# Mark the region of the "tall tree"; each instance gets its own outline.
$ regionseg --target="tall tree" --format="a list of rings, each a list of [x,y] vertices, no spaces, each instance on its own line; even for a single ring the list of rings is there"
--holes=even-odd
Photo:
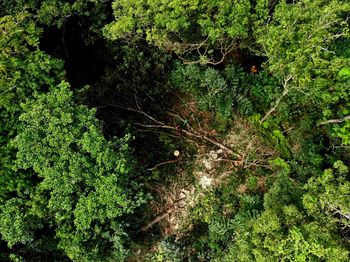
[[[307,188],[313,190],[309,192],[305,192],[299,184],[288,177],[289,170],[286,170],[279,174],[269,191],[264,196],[264,210],[259,217],[250,221],[248,229],[236,233],[237,236],[233,243],[230,247],[224,261],[274,261],[278,260],[283,261],[348,261],[348,247],[337,233],[338,226],[334,220],[321,214],[322,205],[324,197],[322,196],[318,198],[314,195],[315,187],[315,181],[311,179]],[[345,199],[348,194],[348,188],[345,194],[342,194],[341,199]],[[340,209],[339,201],[332,207]],[[323,189],[318,188],[317,196],[321,196],[319,194]]]
[[[63,64],[60,60],[53,58],[43,52],[39,48],[39,39],[41,31],[35,24],[26,11],[13,16],[4,16],[0,18],[0,125],[0,164],[2,168],[0,170],[0,200],[8,194],[13,193],[27,189],[31,183],[30,179],[26,178],[28,174],[13,171],[15,151],[9,142],[17,135],[18,122],[18,118],[22,110],[20,104],[24,102],[35,93],[49,88],[49,87],[59,83],[59,79],[64,77]]]
[[[68,84],[62,82],[58,87],[46,94],[38,95],[35,99],[24,104],[24,112],[20,118],[22,125],[14,143],[18,150],[17,157],[17,169],[30,169],[37,173],[39,182],[36,186],[34,191],[27,196],[27,213],[39,220],[43,220],[55,230],[55,234],[59,241],[59,246],[72,260],[96,261],[101,259],[106,261],[112,259],[120,261],[124,255],[122,243],[123,234],[121,216],[133,210],[133,203],[123,188],[125,180],[132,169],[132,162],[128,152],[127,138],[108,142],[104,139],[97,121],[94,116],[95,111],[83,106],[76,105],[72,99],[73,92],[69,91]],[[10,243],[16,242],[15,236],[2,233],[3,237]],[[18,224],[24,224],[28,215],[22,214],[18,219]],[[8,219],[3,209],[2,219]],[[25,229],[30,230],[30,223]]]
[[[228,53],[239,46],[240,40],[245,39],[249,36],[249,25],[251,18],[251,6],[250,1],[246,0],[214,1],[195,1],[189,0],[183,1],[175,0],[169,1],[135,0],[129,1],[125,0],[119,1],[114,1],[113,6],[115,21],[105,27],[105,35],[111,39],[138,37],[145,37],[150,42],[164,49],[175,52],[186,61],[190,61],[196,63],[220,63]]]
[[[337,0],[318,0],[314,1],[304,0],[291,3],[280,1],[276,6],[272,15],[266,18],[265,23],[255,28],[254,34],[268,60],[265,64],[273,74],[279,77],[283,86],[283,90],[263,119],[265,120],[282,104],[293,105],[305,109],[315,106],[319,112],[320,107],[326,111],[341,96],[346,85],[342,84],[342,88],[332,88],[339,79],[338,74],[341,70],[349,66],[350,60],[335,50],[336,44],[349,38],[349,30],[348,17],[350,10],[350,5],[347,1]],[[290,108],[291,114],[294,109]],[[284,99],[289,96],[289,100]]]

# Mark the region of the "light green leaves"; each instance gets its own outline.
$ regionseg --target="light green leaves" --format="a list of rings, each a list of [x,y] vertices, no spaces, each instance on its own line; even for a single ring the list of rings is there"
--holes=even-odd
[[[246,39],[249,34],[249,24],[251,20],[251,8],[250,1],[246,0],[215,1],[179,0],[164,1],[160,0],[119,0],[114,2],[112,6],[114,11],[115,21],[105,27],[104,33],[106,37],[113,40],[124,38],[128,38],[132,36],[144,37],[150,42],[161,48],[175,52],[180,55],[187,55],[193,51],[197,50],[201,53],[197,58],[199,62],[204,63],[213,62],[211,54],[208,52],[208,48],[217,50],[224,53],[229,52],[235,45],[240,40]],[[192,52],[196,55],[198,52]]]
[[[92,250],[84,246],[91,241],[95,241],[100,238],[105,238],[105,247],[110,246],[110,251],[104,255],[108,256],[113,250],[113,240],[102,236],[112,230],[111,225],[117,222],[119,217],[126,212],[130,212],[132,204],[125,192],[120,181],[128,174],[132,167],[129,160],[127,141],[123,139],[118,140],[119,147],[116,151],[113,145],[105,140],[94,116],[96,110],[91,110],[84,106],[75,104],[68,83],[62,82],[57,88],[46,94],[39,95],[33,100],[23,105],[24,111],[20,118],[22,125],[14,144],[18,148],[17,159],[17,167],[25,169],[31,168],[43,179],[37,188],[50,195],[47,205],[54,218],[53,222],[57,227],[57,233],[61,241],[60,245],[73,260],[83,258],[88,259]],[[94,225],[100,228],[99,233],[92,234]],[[98,254],[102,251],[96,246],[94,253]],[[119,232],[113,232],[119,236],[122,232],[118,227]]]
[[[34,237],[33,229],[39,225],[38,220],[36,224],[31,221],[30,216],[26,212],[24,205],[24,201],[18,198],[14,198],[1,205],[0,207],[2,211],[0,214],[0,235],[2,239],[6,241],[9,247],[11,247],[16,244],[26,244],[32,241]]]

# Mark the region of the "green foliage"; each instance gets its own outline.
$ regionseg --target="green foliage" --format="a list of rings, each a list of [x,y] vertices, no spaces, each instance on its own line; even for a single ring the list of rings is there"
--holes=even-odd
[[[275,131],[274,129],[271,135],[271,139],[273,142],[276,148],[281,152],[284,157],[290,157],[290,146],[287,139],[281,130],[276,129]]]
[[[44,219],[45,208],[41,205],[45,198],[39,197],[35,187],[39,181],[36,175],[30,170],[15,170],[16,150],[12,143],[19,130],[19,116],[23,110],[20,104],[31,98],[33,94],[42,92],[52,86],[56,85],[63,76],[63,64],[59,59],[54,59],[39,49],[39,38],[42,30],[38,28],[27,12],[23,11],[11,16],[4,16],[0,18],[0,69],[0,186],[0,218],[1,222],[0,233],[2,239],[6,241],[9,247],[18,247],[19,252],[29,252],[35,257],[35,252],[46,252],[44,246],[37,239],[35,232],[42,229],[47,218]],[[16,252],[12,254],[2,250],[4,256],[15,261],[22,261],[21,255]],[[50,249],[52,256],[63,257],[54,248]],[[54,241],[47,235],[45,242],[50,243]],[[38,210],[40,217],[35,214],[34,210]],[[31,194],[34,199],[28,200]]]
[[[270,75],[267,70],[261,70],[256,74],[248,76],[245,81],[248,86],[247,90],[250,90],[250,95],[249,95],[251,103],[254,109],[253,111],[260,113],[265,113],[270,107],[273,102],[277,99],[281,89],[281,86],[277,77]]]
[[[18,123],[18,117],[22,110],[20,104],[35,93],[54,85],[63,77],[63,64],[59,59],[54,59],[40,50],[39,49],[39,39],[41,31],[30,17],[28,13],[23,12],[13,16],[4,16],[0,18],[0,31],[2,32],[0,36],[0,148],[0,164],[2,168],[0,170],[0,201],[6,195],[11,192],[19,192],[23,190],[31,190],[32,182],[30,178],[30,174],[22,172],[13,172],[15,154],[14,150],[9,143],[17,133]]]
[[[345,0],[256,1],[242,0],[216,1],[180,0],[76,0],[72,1],[52,0],[2,0],[0,7],[0,260],[13,261],[124,261],[134,252],[128,246],[139,246],[141,252],[134,257],[154,261],[349,261],[350,184],[349,179],[350,109],[350,49],[349,20],[350,4]],[[253,120],[252,132],[237,131],[236,137],[248,140],[250,135],[255,136],[249,146],[253,156],[261,155],[262,165],[241,165],[240,161],[231,162],[224,153],[218,153],[219,166],[234,172],[229,176],[220,176],[220,168],[211,189],[202,190],[194,201],[195,206],[174,211],[174,217],[184,209],[185,214],[174,236],[162,239],[156,226],[140,235],[140,228],[148,222],[151,205],[138,209],[146,200],[141,189],[144,182],[151,190],[160,188],[166,198],[169,184],[188,188],[182,183],[196,183],[191,158],[209,148],[198,149],[180,140],[182,135],[162,127],[151,128],[152,124],[163,122],[187,128],[189,119],[175,120],[168,112],[177,112],[179,100],[192,103],[187,117],[198,122],[191,126],[193,130],[211,125],[207,134],[214,137],[218,130],[228,130],[235,122],[232,118]],[[237,145],[228,143],[223,132],[214,139],[235,150],[242,151],[242,164],[252,157]],[[173,159],[174,149],[181,152],[175,164],[165,165],[151,173],[146,170],[149,166]],[[66,76],[72,82],[82,82],[87,88],[70,91]],[[264,141],[271,149],[266,154],[253,141]],[[89,45],[86,49],[95,51],[86,54],[78,50],[82,43]],[[95,70],[94,77],[87,79],[83,76]],[[247,72],[253,64],[259,72]],[[158,243],[157,252],[146,250],[155,248],[154,242]],[[250,127],[244,125],[231,131]],[[259,122],[265,114],[267,121]],[[145,110],[143,114],[134,109]],[[158,223],[166,225],[165,219]],[[65,77],[64,65],[68,72]]]
[[[256,190],[258,183],[258,178],[254,176],[250,177],[249,177],[247,181],[247,183],[248,189],[253,191]]]
[[[147,256],[146,261],[153,262],[179,262],[183,261],[185,252],[182,247],[180,241],[178,241],[173,237],[167,237],[163,240],[162,240],[158,246],[158,251],[149,258]]]
[[[350,226],[349,220],[350,216],[350,205],[349,201],[350,191],[350,182],[345,178],[348,174],[348,167],[341,161],[336,161],[334,164],[334,169],[328,169],[320,176],[311,178],[305,186],[307,192],[303,198],[303,202],[309,214],[315,216],[322,216],[326,219],[334,219],[342,224],[346,227]]]
[[[320,0],[314,1],[305,0],[287,4],[285,0],[280,2],[275,8],[272,19],[266,26],[259,27],[256,31],[257,40],[262,46],[264,51],[269,59],[268,64],[270,70],[284,78],[291,74],[295,85],[301,88],[305,87],[315,76],[320,77],[323,75],[332,75],[332,71],[334,67],[339,61],[335,60],[331,50],[329,50],[330,45],[337,39],[341,37],[347,37],[347,24],[343,22],[343,17],[350,9],[350,5],[344,1],[330,1]]]
[[[114,13],[116,21],[109,26],[110,33],[113,38],[121,37],[128,33],[146,33],[149,40],[166,39],[173,37],[171,34],[181,33],[181,36],[185,37],[192,33],[190,26],[198,27],[196,34],[203,36],[210,36],[211,41],[227,36],[232,38],[247,35],[247,24],[249,21],[249,15],[250,3],[246,1],[217,2],[213,1],[203,3],[196,1],[172,1],[170,3],[159,1],[136,0],[134,1],[115,1],[113,4]]]
[[[34,22],[28,17],[28,13],[24,12],[15,16],[5,16],[0,18],[0,28],[2,32],[0,39],[0,90],[1,94],[0,101],[1,108],[5,109],[7,113],[20,111],[19,103],[36,91],[40,90],[44,86],[50,86],[57,83],[57,78],[62,77],[62,62],[56,59],[51,58],[50,56],[39,50],[39,38],[41,30],[36,27]]]
[[[24,11],[26,8],[35,6],[35,4],[39,1],[35,0],[22,0],[14,1],[8,0],[4,0],[0,2],[0,16],[2,17],[8,15],[13,15],[18,14]]]
[[[201,225],[200,228],[204,228],[197,237],[198,233],[192,232],[191,236],[197,235],[193,240],[192,248],[197,252],[191,258],[195,258],[205,260],[211,260],[215,258],[222,258],[223,252],[232,242],[240,231],[245,230],[250,220],[258,215],[262,207],[261,197],[257,195],[240,194],[236,191],[237,185],[236,181],[230,181],[229,183],[212,190],[206,191],[204,196],[198,198],[193,209],[191,211],[191,221],[197,225]],[[187,247],[191,250],[191,246]]]
[[[63,81],[59,86],[47,94],[37,96],[36,100],[30,101],[23,105],[24,111],[20,118],[22,125],[14,144],[18,148],[17,159],[17,167],[23,169],[33,169],[42,181],[35,187],[50,214],[51,223],[56,226],[56,235],[59,240],[59,247],[63,249],[71,259],[76,260],[95,261],[103,257],[107,259],[121,259],[124,255],[122,244],[123,233],[120,217],[134,208],[123,187],[126,176],[131,172],[133,166],[128,153],[127,138],[108,143],[102,135],[98,123],[94,117],[95,111],[75,104],[72,99],[72,93]],[[39,218],[41,213],[36,213]]]
[[[92,22],[89,28],[89,32],[83,32],[88,34],[91,32],[99,34],[108,17],[109,13],[108,9],[109,5],[106,1],[90,0],[76,0],[72,1],[52,0],[23,0],[13,1],[5,0],[0,3],[1,11],[0,15],[17,15],[25,10],[33,15],[39,23],[51,26],[64,27],[67,22],[70,18],[79,16],[84,17],[84,22],[91,20]]]
[[[278,108],[281,119],[290,121],[294,116],[308,114],[307,120],[315,119],[316,120],[334,118],[340,118],[348,114],[349,92],[346,74],[350,62],[348,54],[349,25],[346,18],[350,10],[350,4],[346,1],[338,0],[330,1],[320,0],[314,1],[305,0],[289,3],[285,1],[279,1],[275,8],[272,17],[263,25],[257,26],[254,33],[268,60],[265,65],[284,85],[283,98]],[[349,128],[347,123],[334,129],[334,134],[342,138],[344,143],[348,143],[347,133]],[[323,116],[318,112],[323,111]]]
[[[198,59],[203,62],[208,62],[213,55],[214,49],[220,49],[224,52],[230,49],[235,42],[239,39],[246,39],[249,34],[249,24],[251,19],[251,15],[250,11],[251,7],[250,1],[246,0],[214,1],[195,1],[191,0],[181,1],[176,0],[170,1],[133,0],[131,1],[124,0],[120,1],[114,1],[112,5],[115,17],[115,21],[105,27],[105,36],[111,39],[127,38],[141,36],[145,36],[148,41],[158,46],[168,50],[172,50],[179,54],[183,54],[203,47],[206,51],[199,55]]]
[[[349,43],[350,39],[348,37],[343,39],[336,41],[333,48],[335,53],[338,57],[338,66],[334,73],[334,82],[331,88],[329,93],[324,93],[322,97],[323,120],[334,119],[341,119],[349,115],[350,96],[349,98],[350,91],[349,86],[350,82],[349,71],[350,64]],[[338,124],[334,124],[329,126],[329,128],[334,138],[335,137],[339,137],[343,145],[349,145],[350,139],[348,135],[350,129],[349,121],[347,120]]]
[[[239,69],[235,66],[231,66],[225,69],[223,73],[212,68],[204,68],[200,66],[192,65],[185,66],[178,66],[173,72],[171,76],[171,84],[179,90],[193,95],[197,103],[200,110],[212,112],[217,119],[217,121],[223,123],[232,117],[234,108],[238,113],[245,114],[249,114],[252,110],[252,106],[247,96],[249,89],[243,82],[244,74],[241,69]]]
[[[191,212],[191,215],[194,220],[198,220],[202,221],[206,223],[209,223],[211,218],[216,215],[216,208],[218,208],[217,198],[215,198],[215,192],[211,191],[207,191],[209,192],[206,192],[205,198],[200,199],[196,206],[194,208]]]
[[[225,68],[223,73],[223,77],[224,77],[228,87],[228,91],[225,92],[228,94],[232,94],[232,105],[235,110],[235,113],[248,116],[253,113],[253,106],[250,93],[252,88],[252,84],[250,83],[250,79],[251,75],[244,73],[242,69],[237,65],[230,65]]]
[[[33,220],[30,216],[25,209],[25,201],[18,198],[13,198],[0,207],[2,212],[0,214],[0,231],[3,239],[7,242],[9,247],[19,243],[24,244],[30,243],[34,238],[34,229],[40,228],[40,222],[38,225],[38,221]]]
[[[286,175],[282,173],[276,179],[273,185],[264,198],[264,210],[259,217],[250,220],[246,230],[239,233],[233,245],[231,245],[228,252],[225,256],[224,261],[247,261],[247,259],[257,261],[273,261],[277,260],[286,261],[316,261],[320,260],[329,261],[347,261],[348,253],[347,249],[342,243],[340,237],[335,234],[336,231],[333,223],[329,220],[325,220],[317,214],[308,215],[301,203],[302,189],[299,185],[290,180]],[[303,197],[309,200],[308,194]]]

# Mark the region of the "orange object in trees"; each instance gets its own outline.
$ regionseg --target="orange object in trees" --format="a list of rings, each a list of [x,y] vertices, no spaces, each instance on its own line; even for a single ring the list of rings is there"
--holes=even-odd
[[[258,70],[256,66],[254,65],[253,65],[250,70],[252,74],[253,73],[257,73]]]

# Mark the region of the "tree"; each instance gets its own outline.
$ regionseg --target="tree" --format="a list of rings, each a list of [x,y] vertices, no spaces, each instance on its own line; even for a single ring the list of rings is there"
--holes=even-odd
[[[32,220],[31,215],[27,213],[23,207],[26,204],[24,200],[19,198],[13,198],[8,200],[5,204],[1,206],[0,221],[0,232],[3,238],[7,243],[10,248],[15,244],[21,243],[22,244],[28,244],[34,240],[34,230],[41,227],[35,224],[35,221]]]
[[[35,24],[26,11],[12,16],[4,16],[0,18],[0,125],[0,164],[2,167],[0,170],[0,200],[8,194],[30,189],[32,182],[29,172],[13,172],[15,151],[9,142],[17,135],[18,122],[18,118],[22,110],[20,104],[30,97],[35,93],[40,92],[58,83],[63,77],[63,65],[62,61],[53,58],[43,52],[39,48],[39,39],[41,31]]]
[[[339,96],[338,92],[334,92],[332,89],[336,80],[338,72],[349,64],[349,60],[344,58],[341,54],[334,51],[335,43],[348,38],[349,36],[348,30],[349,26],[347,22],[350,9],[350,4],[346,1],[330,1],[320,0],[314,1],[304,0],[291,3],[284,1],[280,1],[275,8],[272,16],[266,20],[266,24],[261,25],[256,27],[254,33],[259,44],[261,45],[263,52],[268,59],[266,65],[273,74],[279,77],[283,85],[282,93],[268,112],[263,119],[264,120],[275,111],[282,101],[286,103],[284,97],[288,96],[290,97],[288,105],[295,105],[308,108],[316,104],[316,109],[322,108],[326,109],[329,104],[335,101],[332,98]]]
[[[265,210],[257,218],[250,221],[246,230],[236,232],[237,236],[225,257],[223,261],[245,261],[249,260],[260,261],[312,261],[316,260],[331,261],[347,261],[348,257],[348,250],[346,245],[336,233],[337,228],[333,221],[328,219],[322,219],[319,215],[315,214],[310,215],[302,204],[303,192],[301,187],[287,176],[288,173],[281,173],[276,179],[269,191],[264,195],[264,206]],[[304,198],[310,199],[307,192]]]
[[[310,215],[323,217],[328,220],[330,219],[339,222],[344,229],[350,228],[350,205],[349,201],[350,191],[350,182],[345,178],[348,173],[348,167],[341,161],[336,161],[333,166],[335,168],[325,170],[323,174],[309,179],[308,183],[305,185],[306,193],[303,198],[304,205]]]
[[[0,29],[2,33],[0,36],[0,89],[1,94],[0,99],[0,105],[3,112],[8,114],[17,112],[21,110],[19,104],[29,96],[45,87],[50,86],[56,83],[58,79],[63,77],[62,63],[59,59],[54,59],[40,50],[39,49],[39,38],[42,30],[37,27],[26,11],[13,16],[5,16],[0,18]]]
[[[23,11],[17,14],[0,17],[0,138],[0,218],[1,222],[0,234],[10,247],[15,246],[16,254],[23,254],[30,251],[32,257],[36,257],[38,253],[50,251],[49,257],[63,258],[61,253],[49,248],[44,248],[36,238],[34,232],[43,228],[43,222],[30,212],[32,201],[28,201],[28,196],[32,194],[35,196],[35,188],[38,181],[37,177],[32,170],[15,170],[16,149],[12,142],[18,133],[19,123],[18,117],[22,112],[21,104],[32,97],[34,93],[39,93],[58,83],[63,76],[63,62],[53,58],[43,52],[39,48],[39,38],[42,31],[35,23],[27,12]],[[4,257],[10,255],[6,250],[2,250]],[[43,242],[51,243],[48,235]]]
[[[162,48],[179,54],[184,60],[188,59],[195,63],[211,63],[216,64],[222,62],[225,56],[231,51],[239,46],[240,40],[248,38],[249,34],[249,25],[251,18],[251,6],[250,1],[246,0],[214,1],[196,1],[188,0],[184,1],[174,0],[168,1],[134,0],[130,1],[125,0],[119,1],[114,1],[113,6],[115,21],[106,26],[104,35],[113,40],[121,38],[140,37],[145,36],[148,41]],[[191,59],[192,53],[196,54]],[[216,49],[218,54],[213,53]]]
[[[102,135],[97,121],[94,116],[95,111],[75,104],[72,99],[73,94],[69,89],[67,83],[62,82],[59,86],[47,94],[37,95],[35,99],[24,104],[24,112],[20,117],[21,125],[19,133],[14,142],[14,146],[18,149],[16,162],[18,169],[32,169],[37,175],[40,182],[35,186],[35,191],[29,195],[29,204],[28,214],[17,216],[19,221],[12,225],[8,230],[14,226],[24,224],[26,217],[30,214],[40,221],[40,219],[47,221],[55,230],[59,245],[71,259],[89,261],[116,259],[120,261],[123,257],[125,252],[122,245],[124,234],[122,229],[123,225],[120,217],[124,214],[132,211],[134,205],[123,186],[126,178],[132,169],[132,162],[128,151],[127,138],[117,139],[113,142],[107,142]],[[11,235],[10,244],[17,243],[23,239]],[[1,214],[2,219],[7,219],[7,211]],[[8,200],[4,207],[10,203],[16,200]],[[0,233],[7,239],[5,231]],[[26,229],[30,229],[30,223]]]
[[[343,145],[350,145],[349,129],[350,131],[350,117],[349,113],[350,103],[350,48],[349,49],[350,38],[346,41],[339,41],[336,46],[336,53],[341,55],[343,59],[347,62],[342,64],[342,69],[338,72],[336,76],[336,80],[330,91],[330,94],[325,95],[322,101],[325,105],[324,104],[325,109],[323,111],[323,121],[319,123],[319,125],[329,129],[334,137],[340,138]]]
[[[95,23],[95,25],[91,25],[90,29],[95,32],[99,32],[108,16],[108,12],[107,7],[110,7],[106,1],[90,0],[76,0],[72,1],[52,0],[19,0],[14,2],[9,0],[3,0],[0,4],[1,9],[0,14],[1,16],[10,15],[14,15],[22,13],[25,10],[33,15],[37,19],[39,23],[45,24],[51,26],[56,26],[60,28],[65,25],[69,18],[76,16],[83,16],[87,20],[92,19]]]

